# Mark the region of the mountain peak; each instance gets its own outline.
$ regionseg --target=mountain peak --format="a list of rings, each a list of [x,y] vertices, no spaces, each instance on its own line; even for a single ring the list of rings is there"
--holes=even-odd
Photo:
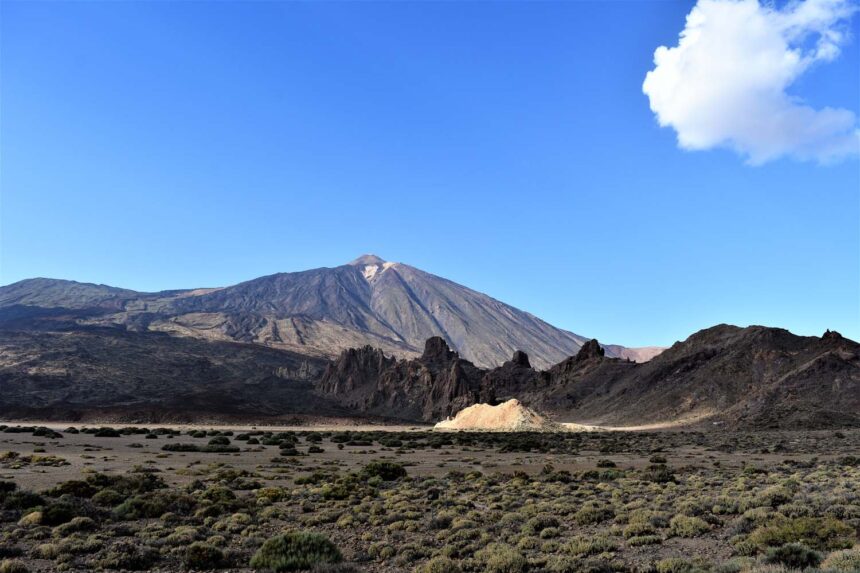
[[[350,262],[349,265],[357,266],[378,265],[382,265],[387,261],[373,254],[365,254]]]

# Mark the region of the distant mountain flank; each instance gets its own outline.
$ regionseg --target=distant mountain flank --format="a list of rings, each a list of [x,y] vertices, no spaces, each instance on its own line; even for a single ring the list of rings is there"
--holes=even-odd
[[[265,276],[227,287],[143,293],[114,287],[42,278],[26,280],[0,288],[0,329],[49,331],[87,327],[117,327],[136,332],[162,332],[175,336],[227,342],[251,343],[331,359],[347,348],[369,345],[399,357],[419,357],[425,340],[437,335],[469,361],[484,368],[499,365],[516,350],[526,350],[535,366],[547,367],[578,351],[587,338],[555,327],[530,314],[451,281],[401,263],[388,262],[374,255],[364,255],[345,265]],[[658,353],[661,348],[632,349],[610,344],[606,349],[610,355],[644,362]]]

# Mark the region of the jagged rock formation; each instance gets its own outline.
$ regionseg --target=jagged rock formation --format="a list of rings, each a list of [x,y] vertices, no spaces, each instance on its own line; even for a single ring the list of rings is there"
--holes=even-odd
[[[363,381],[361,400],[349,402],[350,394],[342,395],[336,391],[341,360],[328,370],[321,391],[340,401],[346,399],[350,407],[380,415],[409,414],[422,421],[436,420],[475,402],[493,404],[513,398],[564,421],[601,426],[627,426],[682,423],[708,427],[754,428],[818,428],[860,425],[860,345],[828,330],[823,337],[800,337],[781,329],[756,326],[745,328],[721,325],[698,332],[644,365],[608,356],[596,341],[588,341],[577,354],[542,372],[528,367],[528,357],[520,353],[496,369],[463,368],[462,360],[435,341],[428,343],[437,359],[429,356],[388,366],[377,378],[352,376]],[[460,365],[455,376],[445,369]]]
[[[106,286],[47,279],[30,279],[0,288],[0,329],[26,331],[58,331],[90,326],[114,327],[143,332],[164,332],[177,336],[232,342],[254,343],[320,357],[336,358],[342,350],[369,345],[401,358],[418,356],[426,338],[439,335],[465,358],[482,367],[495,367],[519,348],[528,352],[534,365],[542,369],[575,352],[588,339],[554,327],[532,315],[460,285],[405,264],[388,262],[367,254],[346,265],[265,276],[228,287],[143,293]],[[620,356],[629,349],[611,346],[609,355]]]
[[[368,347],[345,351],[326,370],[316,387],[321,394],[333,398],[346,407],[359,413],[406,420],[433,421],[449,415],[477,401],[480,393],[480,381],[483,371],[451,350],[441,337],[432,337],[426,341],[424,352],[419,358],[398,360],[388,358],[379,350]]]

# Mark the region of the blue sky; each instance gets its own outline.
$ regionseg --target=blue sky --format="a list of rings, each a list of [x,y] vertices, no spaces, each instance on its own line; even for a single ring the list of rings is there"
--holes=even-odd
[[[624,345],[669,344],[713,323],[766,324],[818,336],[828,327],[860,340],[860,162],[852,156],[825,166],[784,156],[753,166],[741,152],[724,149],[680,150],[676,130],[660,126],[641,87],[658,45],[675,46],[694,2],[248,3],[216,2],[4,2],[0,6],[0,176],[0,285],[39,275],[148,290],[227,285],[265,274],[339,265],[367,251],[421,268],[482,291],[577,333]],[[839,58],[812,66],[788,90],[817,110],[826,106],[860,112],[860,17],[853,17]]]

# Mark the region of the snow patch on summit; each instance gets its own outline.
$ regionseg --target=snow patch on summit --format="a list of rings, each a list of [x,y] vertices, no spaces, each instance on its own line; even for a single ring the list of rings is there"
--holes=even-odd
[[[370,280],[376,275],[379,270],[379,265],[366,265],[363,270],[363,275],[366,280]]]
[[[385,262],[379,266],[379,264],[367,265],[363,268],[363,275],[365,279],[369,281],[371,280],[386,270],[396,265],[398,263],[390,262]]]

